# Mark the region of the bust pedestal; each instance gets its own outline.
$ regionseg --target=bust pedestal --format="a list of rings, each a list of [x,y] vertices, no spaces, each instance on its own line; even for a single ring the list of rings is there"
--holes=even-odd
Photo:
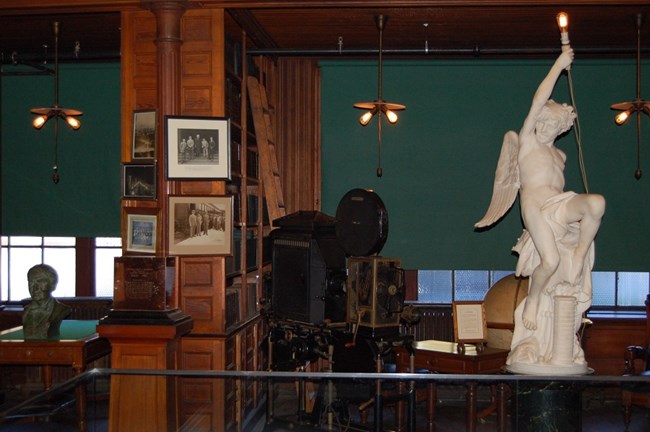
[[[111,323],[110,315],[99,323],[96,330],[100,336],[109,339],[112,349],[111,366],[115,369],[160,370],[176,370],[178,362],[180,336],[190,332],[193,323],[190,317],[181,315],[177,313],[161,314],[160,325],[153,324],[154,320],[149,315],[144,322],[139,322],[137,315],[142,315],[134,311],[131,324],[126,321],[128,313],[122,312],[118,323]],[[132,430],[153,432],[177,430],[176,406],[177,400],[176,377],[133,375],[112,375],[111,380],[109,419],[109,432]]]
[[[173,307],[173,287],[176,263],[173,257],[118,257],[116,261],[114,302],[115,308],[98,323],[97,333],[110,341],[112,349],[111,366],[115,369],[148,370],[176,370],[179,363],[180,338],[191,331],[194,321],[179,309]],[[178,430],[176,377],[148,375],[116,375],[111,376],[111,387],[109,417],[109,432],[117,432],[135,430],[144,432],[173,431]]]

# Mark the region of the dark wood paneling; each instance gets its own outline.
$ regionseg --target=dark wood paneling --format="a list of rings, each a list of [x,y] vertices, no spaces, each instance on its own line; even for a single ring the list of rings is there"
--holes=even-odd
[[[624,367],[624,355],[625,347],[632,345],[647,346],[648,341],[646,335],[646,319],[636,319],[592,318],[593,324],[586,329],[584,343],[585,354],[589,367],[593,368],[596,375],[622,375]]]
[[[278,60],[277,74],[278,78],[276,115],[278,134],[277,147],[278,163],[281,174],[287,213],[303,210],[320,210],[321,165],[320,114],[320,74],[315,59],[282,58]]]

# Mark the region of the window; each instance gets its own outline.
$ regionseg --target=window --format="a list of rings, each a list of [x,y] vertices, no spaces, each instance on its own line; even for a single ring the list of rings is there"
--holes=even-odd
[[[512,273],[512,271],[500,271],[444,270],[418,270],[418,303],[430,303],[449,304],[455,301],[471,301],[482,300],[490,287],[496,282],[502,278]]]
[[[490,287],[499,280],[514,272],[510,271],[441,270],[419,270],[418,275],[418,303],[438,303],[447,304],[456,301],[469,301],[482,300]],[[642,272],[592,272],[593,293],[592,302],[592,309],[616,309],[633,308],[637,309],[643,307],[646,297],[650,291],[650,273]]]
[[[107,296],[112,297],[113,289],[113,257],[121,255],[121,238],[97,238],[90,241],[82,242],[73,237],[34,237],[2,236],[1,241],[2,248],[0,258],[0,301],[18,301],[30,297],[27,282],[27,270],[37,264],[44,263],[52,266],[58,272],[59,280],[55,293],[55,297],[71,297],[79,295],[80,289],[77,285],[77,280],[89,280],[79,272],[94,272],[94,287],[84,287],[83,293],[93,292],[98,296]],[[94,259],[89,260],[93,269],[77,268],[78,258],[89,253],[88,248]],[[82,249],[82,244],[87,246]]]
[[[97,238],[95,241],[95,295],[99,297],[112,297],[114,288],[113,284],[114,280],[114,258],[122,255],[121,242],[121,238]]]
[[[616,308],[642,307],[650,290],[650,274],[646,272],[592,272],[593,288],[593,307],[598,309],[615,307]]]

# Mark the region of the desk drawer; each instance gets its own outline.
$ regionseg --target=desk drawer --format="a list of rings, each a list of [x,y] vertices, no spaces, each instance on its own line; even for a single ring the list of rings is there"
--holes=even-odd
[[[50,347],[46,348],[42,347],[36,348],[14,347],[4,345],[0,351],[0,362],[6,364],[44,364],[55,365],[53,364],[68,365],[83,366],[83,362],[73,350],[64,348]]]

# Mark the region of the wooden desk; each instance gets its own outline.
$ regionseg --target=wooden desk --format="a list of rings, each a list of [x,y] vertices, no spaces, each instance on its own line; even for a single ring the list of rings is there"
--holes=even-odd
[[[402,347],[395,348],[397,372],[404,373],[409,371],[425,369],[435,373],[464,374],[496,374],[501,373],[509,351],[495,348],[486,348],[482,352],[474,354],[460,354],[453,352],[448,352],[414,349],[415,355],[413,359],[413,366],[411,366],[411,357],[408,351]],[[466,430],[473,432],[476,430],[476,382],[467,380]],[[435,405],[437,397],[435,383],[431,382],[428,386],[428,431],[435,431]],[[499,430],[504,430],[505,424],[505,389],[500,387],[496,398]],[[399,404],[398,412],[403,413],[403,403]],[[397,417],[403,418],[403,414]]]
[[[43,378],[45,389],[49,389],[52,384],[52,366],[71,366],[76,376],[86,369],[87,364],[111,353],[111,347],[109,341],[104,338],[100,338],[96,332],[97,320],[64,320],[61,325],[60,339],[33,340],[25,341],[22,326],[0,332],[0,364],[11,365],[28,365],[41,366],[43,370]],[[81,385],[76,388],[77,400],[78,429],[82,432],[86,430],[86,391],[85,386]]]

